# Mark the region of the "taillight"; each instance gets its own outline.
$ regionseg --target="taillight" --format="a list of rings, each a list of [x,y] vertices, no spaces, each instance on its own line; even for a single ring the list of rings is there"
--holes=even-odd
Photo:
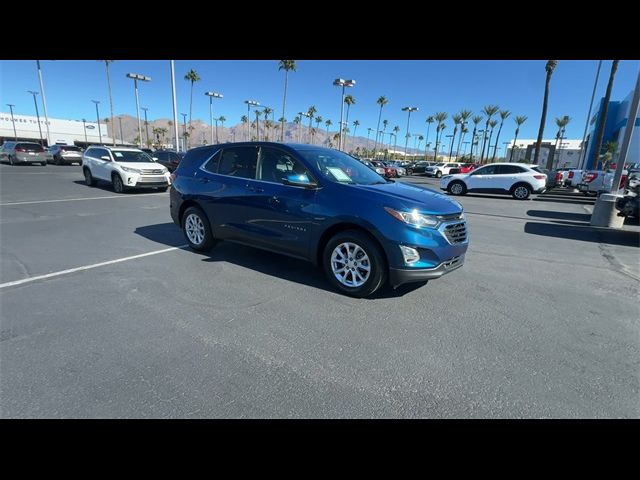
[[[561,181],[563,176],[561,172],[557,172],[555,177],[556,181]]]
[[[541,179],[546,179],[546,176],[544,175],[534,175],[534,178],[536,179],[543,180]]]
[[[568,178],[571,178],[569,179],[573,178],[574,174],[574,172],[573,171],[569,171]]]
[[[583,178],[583,179],[586,183],[590,183],[597,178],[598,174],[594,172],[589,172],[591,173],[586,173]]]
[[[175,172],[172,172],[170,175],[171,183],[175,183],[174,182],[177,176]]]
[[[14,149],[16,150],[14,151],[19,152],[24,152],[26,151],[22,148],[18,147]]]

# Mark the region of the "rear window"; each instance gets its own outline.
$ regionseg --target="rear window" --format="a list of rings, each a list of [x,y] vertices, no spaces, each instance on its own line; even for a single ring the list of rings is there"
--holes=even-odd
[[[68,146],[64,145],[66,146],[60,146],[60,149],[63,151],[82,151],[80,147],[74,146]]]
[[[16,149],[19,148],[31,152],[43,152],[44,150],[42,146],[38,144],[34,143],[19,143],[16,145]]]
[[[217,147],[201,148],[193,149],[188,151],[184,156],[182,160],[179,164],[177,170],[178,173],[186,170],[199,167],[204,161],[213,156],[213,154],[220,150],[220,147],[216,146]]]
[[[530,166],[532,167],[528,167],[535,171],[539,173],[543,173],[540,168],[541,167],[535,166]]]

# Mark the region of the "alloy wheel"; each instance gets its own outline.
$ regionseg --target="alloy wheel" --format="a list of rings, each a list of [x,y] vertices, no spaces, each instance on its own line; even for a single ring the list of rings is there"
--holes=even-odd
[[[342,284],[348,287],[360,287],[368,280],[371,273],[371,264],[368,254],[358,245],[351,242],[344,242],[335,247],[331,256],[331,269],[336,279]]]
[[[203,243],[205,236],[205,228],[203,223],[201,219],[198,215],[191,213],[193,214],[188,215],[185,221],[185,231],[189,241],[195,245],[199,245]]]

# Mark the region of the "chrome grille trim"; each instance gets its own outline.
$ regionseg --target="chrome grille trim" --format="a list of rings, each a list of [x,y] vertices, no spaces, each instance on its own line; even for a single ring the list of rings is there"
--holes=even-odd
[[[466,221],[444,224],[443,224],[439,230],[443,235],[448,242],[453,245],[463,243],[467,241],[467,234]]]

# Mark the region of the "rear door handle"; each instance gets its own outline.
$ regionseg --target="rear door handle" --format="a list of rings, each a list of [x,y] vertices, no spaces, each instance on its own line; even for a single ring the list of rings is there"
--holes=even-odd
[[[202,177],[198,179],[198,182],[201,183],[205,184],[210,182],[210,179],[209,179],[205,177]]]
[[[259,187],[247,186],[248,190],[252,192],[260,193],[264,192],[264,189]]]

